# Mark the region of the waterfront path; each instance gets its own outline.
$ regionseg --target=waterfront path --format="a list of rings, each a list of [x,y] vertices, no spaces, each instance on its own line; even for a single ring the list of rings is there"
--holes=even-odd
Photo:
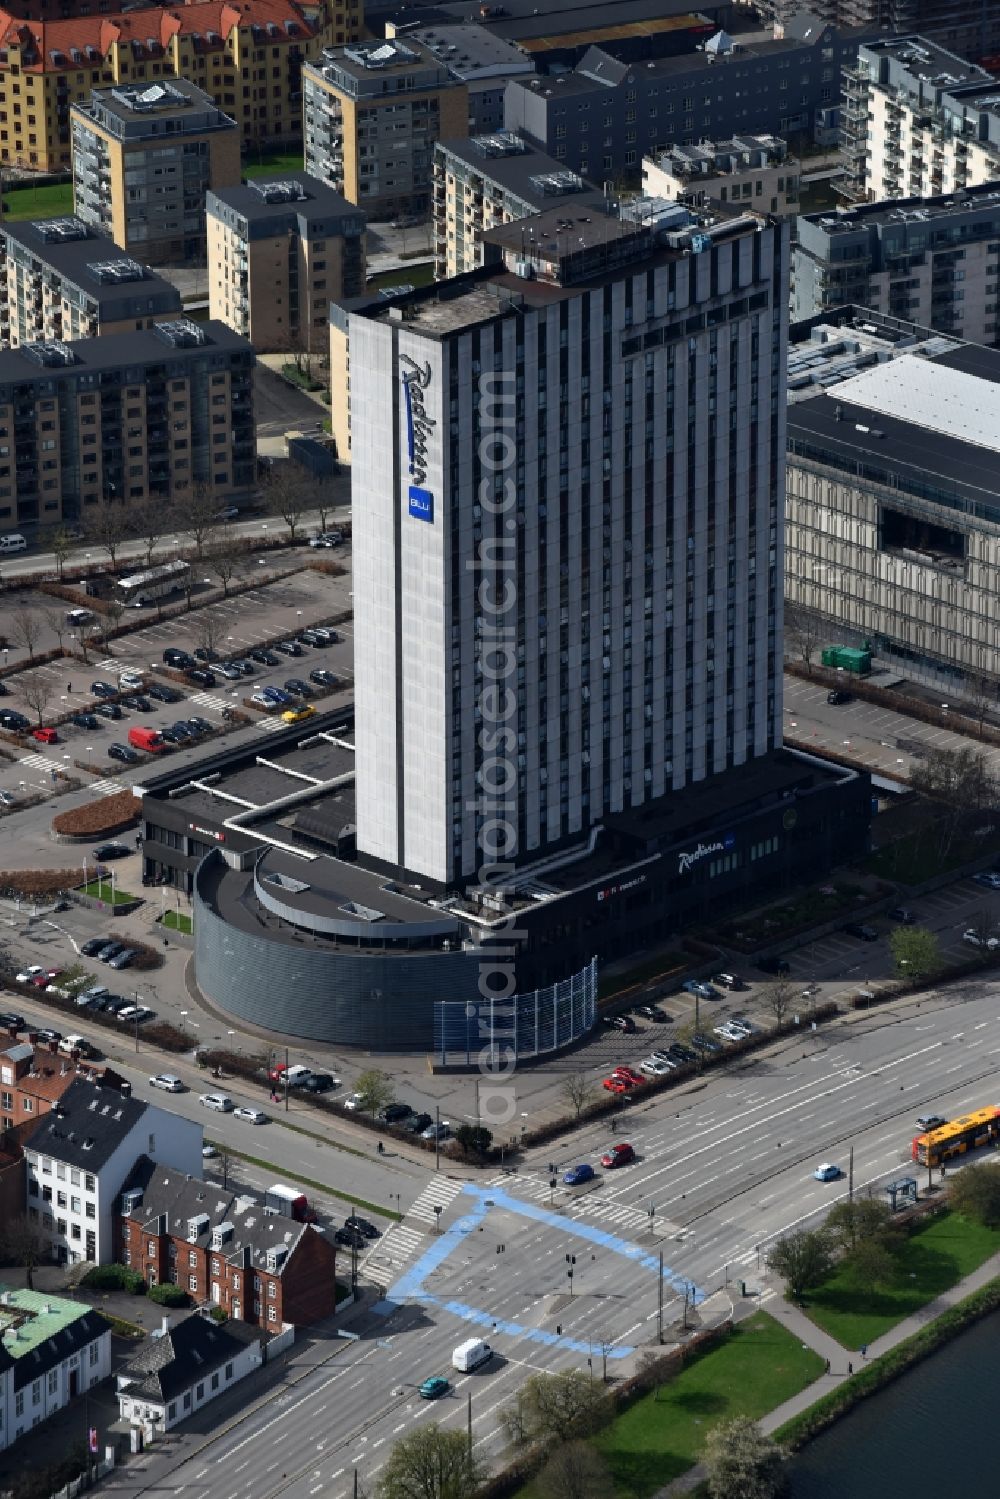
[[[856,1371],[866,1361],[859,1352],[846,1350],[811,1320],[801,1308],[786,1300],[780,1278],[768,1276],[778,1295],[767,1300],[766,1310],[801,1342],[829,1361],[829,1371],[760,1420],[762,1431],[769,1435],[851,1377],[847,1370],[850,1363]],[[867,1346],[867,1360],[876,1359],[926,1326],[952,1307],[1000,1275],[1000,1256],[999,1252],[946,1291]],[[704,1467],[700,1463],[656,1493],[653,1499],[673,1499],[693,1491],[706,1477]],[[755,1309],[756,1298],[748,1298],[745,1315]]]

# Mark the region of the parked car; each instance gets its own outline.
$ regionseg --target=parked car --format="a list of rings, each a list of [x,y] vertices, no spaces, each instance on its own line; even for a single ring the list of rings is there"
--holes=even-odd
[[[188,741],[195,737],[191,732],[185,720],[179,720],[170,725],[172,732],[183,742]]]
[[[841,1168],[837,1165],[833,1163],[821,1163],[813,1173],[814,1179],[823,1182],[827,1182],[839,1179],[843,1174]]]
[[[321,1072],[317,1073],[311,1073],[309,1077],[305,1079],[301,1085],[304,1091],[315,1093],[324,1093],[335,1089],[341,1086],[341,1080],[328,1073]]]
[[[991,951],[1000,946],[1000,939],[995,936],[984,936],[974,928],[969,928],[963,934],[962,940],[971,945],[978,947],[984,947]]]
[[[90,691],[93,696],[104,699],[116,697],[119,690],[115,685],[103,680],[96,680],[91,683]]]
[[[564,1185],[571,1186],[580,1185],[595,1179],[595,1169],[588,1163],[581,1163],[569,1169],[562,1178]]]
[[[130,709],[138,712],[147,713],[152,712],[152,706],[150,700],[145,696],[141,694],[133,694],[122,699],[124,705]]]
[[[112,969],[121,970],[129,967],[138,955],[138,950],[133,948],[125,947],[118,953],[109,960],[109,965]]]
[[[254,1125],[261,1125],[268,1122],[269,1117],[262,1109],[245,1105],[236,1107],[233,1111],[234,1118],[241,1119]]]
[[[359,1233],[368,1239],[375,1239],[380,1237],[380,1230],[371,1222],[352,1213],[344,1220],[344,1227]]]
[[[253,663],[246,658],[234,658],[233,664],[239,671],[242,676],[250,677],[254,675],[256,669]]]
[[[662,1023],[668,1023],[672,1018],[661,1007],[654,1005],[641,1005],[637,1007],[636,1013],[651,1020]]]
[[[643,1080],[632,1068],[625,1066],[619,1066],[612,1070],[611,1076],[617,1077],[631,1086],[640,1086]]]
[[[791,970],[788,961],[781,957],[773,956],[760,958],[756,963],[758,970],[771,975],[782,976],[789,974]]]
[[[406,1131],[416,1135],[421,1134],[424,1129],[433,1124],[432,1116],[424,1111],[411,1116],[403,1123],[403,1127]]]
[[[428,1141],[433,1141],[436,1139],[442,1141],[450,1137],[451,1133],[450,1125],[448,1121],[442,1121],[439,1123],[432,1123],[420,1132],[419,1138]]]
[[[123,717],[123,711],[117,702],[100,702],[95,709],[95,713],[101,716],[114,721],[120,721]]]
[[[15,710],[5,709],[0,711],[0,727],[13,732],[23,732],[29,729],[30,723],[26,716]]]
[[[107,753],[109,757],[128,764],[138,763],[141,759],[141,755],[129,746],[119,742],[113,742],[108,748]]]
[[[234,1108],[233,1100],[226,1094],[219,1092],[203,1094],[199,1096],[199,1102],[206,1107],[219,1112],[231,1112]]]
[[[343,543],[343,532],[336,530],[317,534],[309,538],[309,547],[314,548],[322,548],[327,549],[337,547]]]
[[[740,975],[726,971],[722,971],[712,976],[712,983],[717,985],[721,988],[731,991],[741,991],[747,987],[746,981]]]
[[[868,924],[858,923],[847,923],[841,928],[845,934],[867,942],[874,942],[879,940],[879,935],[878,929]]]
[[[83,729],[91,731],[97,730],[100,726],[98,718],[94,713],[86,712],[82,712],[72,716],[71,721],[74,725]]]
[[[285,690],[294,695],[305,698],[313,695],[313,689],[311,685],[303,679],[297,677],[286,679],[283,685]]]
[[[0,1027],[6,1030],[12,1030],[19,1031],[25,1029],[25,1021],[24,1017],[14,1012],[4,1012],[0,1014]]]
[[[162,660],[166,665],[176,669],[189,670],[196,665],[194,657],[188,652],[178,648],[171,647],[165,649],[162,654]]]
[[[300,704],[287,709],[281,715],[284,722],[291,724],[307,721],[311,717],[315,715],[316,710],[312,705]]]
[[[631,1144],[624,1142],[614,1144],[601,1158],[601,1164],[603,1168],[612,1169],[633,1162],[635,1158],[635,1151]]]
[[[718,1054],[722,1049],[719,1044],[703,1033],[699,1032],[691,1036],[691,1044],[693,1048],[706,1055]]]
[[[19,983],[26,984],[31,983],[35,977],[44,973],[45,969],[40,965],[30,965],[16,973],[15,980]]]
[[[323,647],[329,644],[326,632],[315,628],[310,627],[303,630],[301,633],[300,639],[315,648]]]
[[[29,981],[32,986],[39,989],[45,990],[51,987],[60,976],[63,970],[56,968],[47,969],[35,974]]]
[[[278,705],[291,705],[293,702],[291,695],[281,688],[268,685],[261,689],[264,696],[273,702]]]
[[[168,685],[154,682],[149,684],[146,689],[146,695],[154,700],[166,703],[173,703],[182,700],[183,695],[179,690]]]
[[[159,730],[160,739],[166,743],[176,745],[182,743],[183,739],[181,735],[175,732],[168,724]]]
[[[304,653],[302,646],[293,640],[275,643],[274,650],[287,656],[296,657],[300,656]]]
[[[310,682],[315,682],[317,687],[337,687],[337,680],[332,671],[327,671],[326,666],[317,666],[315,670],[309,673],[309,678]]]
[[[102,947],[106,946],[109,939],[106,937],[97,936],[87,940],[80,948],[81,955],[91,957],[96,956]]]
[[[215,520],[225,522],[229,522],[237,519],[240,513],[239,508],[234,505],[229,505],[221,508],[215,513]]]
[[[218,652],[208,646],[201,646],[195,649],[193,653],[196,659],[206,664],[211,664],[217,662],[219,658]]]
[[[839,706],[848,704],[853,701],[852,693],[839,689],[828,691],[827,698],[827,703],[830,705]]]
[[[630,1085],[624,1079],[611,1075],[603,1079],[602,1087],[613,1094],[618,1095],[622,1095],[630,1091]]]
[[[216,685],[218,680],[214,672],[206,667],[196,667],[188,670],[187,674],[189,681],[202,687],[211,687]]]
[[[343,1227],[336,1230],[334,1234],[335,1242],[350,1249],[360,1250],[367,1247],[367,1242],[363,1234],[356,1230],[347,1227]]]
[[[46,726],[40,726],[32,729],[32,737],[37,741],[46,744],[53,744],[57,742],[59,737],[57,731],[54,727]]]
[[[908,925],[915,924],[917,918],[914,912],[908,908],[902,907],[896,907],[891,909],[888,913],[889,918],[904,925]]]
[[[982,887],[990,889],[1000,889],[1000,874],[993,872],[988,871],[976,873],[972,876],[972,880]]]
[[[237,680],[241,678],[243,674],[237,665],[231,662],[218,664],[217,671],[227,680]]]
[[[668,1075],[674,1069],[675,1063],[651,1056],[643,1060],[640,1065],[640,1070],[646,1075],[652,1077],[659,1077]]]
[[[180,1093],[186,1091],[186,1086],[176,1075],[165,1073],[159,1073],[149,1078],[149,1086],[173,1093]]]
[[[386,1123],[395,1124],[408,1117],[413,1111],[410,1105],[400,1102],[392,1102],[379,1111],[378,1118]]]
[[[718,991],[708,982],[690,979],[683,983],[682,987],[684,991],[702,998],[709,999],[719,998]]]
[[[102,861],[117,859],[129,856],[134,850],[127,845],[115,842],[108,842],[99,845],[93,849],[92,856],[96,859]]]
[[[62,1040],[62,1033],[50,1028],[44,1028],[37,1031],[38,1040],[44,1044],[57,1043]]]
[[[103,962],[107,962],[125,949],[126,944],[119,941],[109,941],[105,945],[97,954],[98,959]]]
[[[260,664],[268,666],[276,666],[280,664],[279,658],[270,650],[266,648],[260,647],[251,650],[249,654],[251,659]]]
[[[362,1108],[364,1101],[364,1095],[358,1092],[354,1092],[345,1099],[341,1101],[343,1108],[348,1111],[353,1112]]]
[[[194,729],[200,734],[209,734],[215,732],[215,726],[208,720],[202,716],[196,715],[186,719],[188,726]]]

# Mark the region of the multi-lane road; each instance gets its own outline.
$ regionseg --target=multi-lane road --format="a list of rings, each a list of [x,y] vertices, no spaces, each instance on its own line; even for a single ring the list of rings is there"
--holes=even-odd
[[[848,1178],[821,1184],[811,1174],[819,1162],[834,1161],[847,1172],[853,1151],[853,1190],[882,1193],[888,1181],[914,1172],[909,1152],[917,1115],[928,1110],[951,1116],[993,1101],[1000,1050],[1000,993],[986,976],[929,997],[806,1032],[665,1097],[632,1103],[623,1128],[639,1157],[633,1165],[605,1173],[597,1163],[611,1141],[603,1128],[588,1127],[557,1148],[534,1154],[516,1174],[469,1182],[426,1174],[400,1224],[374,1250],[364,1270],[386,1293],[377,1311],[357,1324],[362,1337],[277,1400],[271,1400],[193,1454],[183,1438],[163,1484],[190,1499],[349,1497],[356,1466],[364,1481],[376,1477],[394,1440],[429,1419],[463,1427],[471,1394],[474,1439],[484,1456],[498,1456],[503,1444],[498,1415],[528,1371],[569,1367],[620,1370],[657,1338],[659,1254],[664,1254],[664,1326],[672,1338],[689,1296],[697,1319],[725,1316],[745,1280],[750,1298],[766,1302],[775,1293],[765,1274],[768,1248],[781,1233],[810,1224],[849,1190]],[[430,1374],[449,1373],[450,1349],[474,1331],[488,1338],[500,1357],[433,1404],[419,1400],[415,1387]],[[569,1190],[548,1183],[580,1160],[597,1166],[597,1185]]]

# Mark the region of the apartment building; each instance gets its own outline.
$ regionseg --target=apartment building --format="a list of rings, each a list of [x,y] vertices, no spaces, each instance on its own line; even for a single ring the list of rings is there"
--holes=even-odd
[[[205,255],[204,203],[208,189],[238,184],[241,175],[239,134],[235,121],[220,111],[206,93],[184,79],[149,85],[128,85],[93,91],[89,103],[72,107],[74,202],[77,217],[109,235],[115,244],[152,264],[197,260]]]
[[[31,1290],[0,1286],[0,1452],[9,1449],[20,1437],[108,1378],[111,1373],[111,1325],[102,1314],[78,1302]]]
[[[855,201],[936,196],[991,181],[1000,176],[1000,83],[986,71],[924,37],[910,36],[868,43],[859,49],[857,65],[845,72],[845,102],[842,114],[842,151],[848,178],[843,191]]]
[[[71,111],[74,105],[86,105],[93,90],[122,86],[142,88],[169,81],[189,80],[210,96],[217,109],[236,122],[238,136],[245,149],[301,138],[301,66],[325,44],[349,41],[360,33],[362,0],[348,0],[314,9],[291,0],[247,0],[240,6],[225,0],[198,0],[171,8],[159,6],[110,11],[102,2],[93,13],[70,19],[30,20],[0,10],[0,162],[46,170],[67,169],[71,163]]]
[[[375,219],[401,215],[423,215],[430,210],[434,144],[438,139],[468,135],[468,85],[452,76],[447,65],[429,49],[407,38],[327,49],[318,60],[303,67],[304,152],[306,172],[325,182]]]
[[[509,79],[533,74],[536,68],[532,57],[519,46],[501,37],[487,26],[467,21],[459,25],[438,24],[417,26],[388,21],[385,36],[419,44],[443,62],[452,76],[467,85],[469,112],[468,128],[471,135],[490,133],[503,128],[505,87]]]
[[[802,134],[811,140],[840,102],[842,69],[856,61],[859,41],[870,40],[876,31],[845,32],[800,16],[801,26],[787,26],[784,37],[739,43],[723,32],[710,39],[700,51],[639,62],[621,61],[599,47],[590,47],[573,71],[537,79],[512,79],[507,85],[504,125],[555,157],[562,165],[599,183],[624,177],[638,182],[644,156],[657,156],[667,142],[693,146],[704,138],[724,140],[749,133]]]
[[[210,192],[206,201],[210,314],[250,340],[257,350],[305,349],[310,352],[326,351],[329,301],[362,296],[366,287],[365,214],[325,183],[304,173],[288,173],[279,178],[256,178],[246,184]]]
[[[181,1116],[131,1097],[130,1090],[103,1087],[96,1081],[77,1079],[39,1123],[25,1147],[28,1216],[48,1245],[53,1259],[59,1263],[111,1263],[117,1258],[113,1221],[123,1183],[141,1154],[166,1163],[179,1172],[197,1175],[201,1165],[202,1127]]]
[[[978,0],[808,0],[808,11],[818,19],[846,28],[877,25],[883,35],[918,33],[931,36],[949,49],[969,58],[980,59],[1000,51],[1000,10],[994,5]],[[802,0],[757,0],[756,8],[766,18],[780,25],[803,9]]]
[[[645,157],[641,163],[644,195],[675,201],[693,193],[696,201],[713,201],[744,206],[783,216],[798,213],[800,163],[789,155],[785,140],[773,135],[751,135],[720,142],[706,140],[688,146],[675,145],[653,157]]]
[[[967,341],[992,345],[998,342],[998,305],[1000,301],[1000,183],[966,189],[954,196],[860,204],[836,215],[816,214],[799,217],[793,261],[794,281],[792,316],[797,322],[847,304],[865,305],[885,314],[952,334]]]
[[[59,1054],[57,1043],[46,1043],[43,1047],[30,1039],[20,1043],[12,1038],[0,1055],[0,1132],[32,1123],[52,1110],[78,1078],[102,1079],[107,1086],[120,1086],[122,1079],[108,1068],[82,1059],[71,1059]]]
[[[73,340],[146,328],[183,311],[178,289],[135,260],[121,253],[111,240],[75,217],[18,223],[0,223],[0,343],[16,347],[24,343],[48,340]]]
[[[589,183],[520,137],[504,130],[488,134],[438,142],[434,151],[433,188],[433,236],[435,251],[435,275],[439,280],[503,260],[499,247],[483,243],[484,232],[571,200],[576,204],[596,191]]]
[[[984,680],[1000,684],[1000,631],[995,582],[1000,564],[1000,440],[996,418],[1000,377],[1000,353],[864,308],[846,307],[793,328],[789,346],[789,409],[785,521],[785,603],[820,619],[831,639],[858,644],[868,639],[876,650],[941,690],[981,692]]]
[[[256,474],[253,392],[254,352],[248,343],[222,324],[177,318],[143,330],[72,342],[42,342],[0,352],[0,529],[27,532],[64,521],[85,522],[89,507],[106,497],[126,504],[154,495],[167,501],[188,493],[193,484],[209,486],[220,499],[250,490]]]
[[[336,1249],[324,1233],[313,1227],[265,1212],[259,1199],[229,1191],[145,1158],[137,1162],[122,1189],[118,1209],[120,1228],[117,1258],[142,1274],[148,1285],[170,1282],[182,1286],[195,1301],[222,1307],[232,1319],[260,1326],[274,1335],[286,1324],[305,1325],[334,1314]]]

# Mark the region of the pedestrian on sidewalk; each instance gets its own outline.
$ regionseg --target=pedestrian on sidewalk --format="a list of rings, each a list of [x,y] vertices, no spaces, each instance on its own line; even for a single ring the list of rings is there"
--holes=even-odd
[[[826,1360],[826,1365],[825,1371],[828,1375],[831,1370],[831,1362],[828,1357]]]
[[[848,1374],[853,1376],[853,1365],[850,1361],[848,1364]]]
[[[67,693],[70,694],[72,693],[72,686],[71,682],[67,684]]]
[[[863,1358],[867,1358],[867,1344],[861,1346],[860,1351]]]

